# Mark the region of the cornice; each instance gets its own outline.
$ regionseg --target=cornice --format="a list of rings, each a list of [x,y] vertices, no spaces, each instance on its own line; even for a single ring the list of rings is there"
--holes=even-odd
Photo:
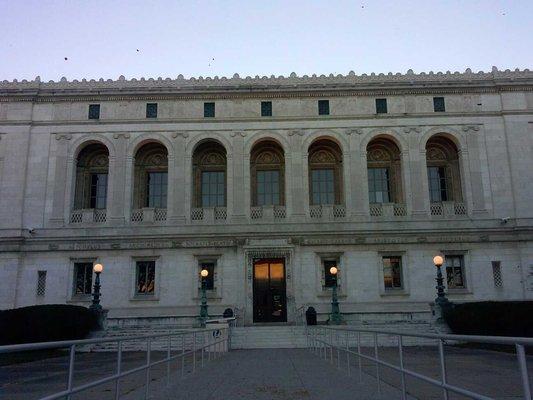
[[[184,99],[211,98],[218,99],[238,97],[261,97],[265,98],[288,97],[322,97],[434,93],[459,93],[476,91],[481,93],[502,91],[529,90],[533,87],[533,72],[528,69],[500,71],[494,66],[491,72],[472,72],[469,68],[464,72],[432,72],[415,74],[411,69],[407,73],[369,74],[356,75],[353,71],[345,75],[311,75],[297,76],[294,72],[287,77],[281,76],[246,77],[242,78],[237,74],[230,78],[224,77],[201,77],[187,79],[180,75],[175,79],[168,78],[130,79],[120,76],[118,80],[89,80],[85,79],[69,81],[64,77],[59,81],[42,82],[38,76],[32,81],[0,81],[0,97],[23,101],[71,101],[75,99],[81,101],[103,100],[107,95],[109,100],[158,100],[179,98]]]

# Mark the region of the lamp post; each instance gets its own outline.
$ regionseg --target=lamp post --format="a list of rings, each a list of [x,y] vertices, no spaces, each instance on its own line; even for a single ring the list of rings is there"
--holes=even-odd
[[[206,291],[206,279],[209,274],[208,270],[204,268],[203,268],[200,273],[201,277],[201,301],[200,314],[200,318],[202,325],[204,325],[206,320],[208,317],[208,309]]]
[[[96,276],[95,277],[94,289],[93,293],[93,297],[91,306],[88,308],[90,309],[97,312],[101,312],[102,311],[102,307],[100,304],[100,274],[103,270],[103,265],[99,263],[98,263],[93,266],[93,270]]]
[[[433,258],[433,262],[437,270],[437,275],[436,279],[437,285],[436,287],[437,291],[437,298],[435,299],[435,303],[442,307],[448,304],[450,301],[446,298],[446,294],[444,290],[443,280],[443,276],[441,271],[441,267],[444,262],[444,257],[438,255]]]
[[[334,277],[334,282],[332,290],[331,311],[331,315],[330,319],[331,323],[337,325],[342,322],[342,318],[340,312],[337,294],[337,280],[338,268],[333,265],[330,269],[330,274]]]

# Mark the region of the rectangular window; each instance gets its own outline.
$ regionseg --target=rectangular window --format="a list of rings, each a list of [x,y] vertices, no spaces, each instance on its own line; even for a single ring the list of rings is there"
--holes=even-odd
[[[208,276],[204,278],[200,277],[202,286],[203,285],[205,285],[205,289],[208,290],[215,290],[214,283],[215,263],[213,262],[201,262],[200,265],[200,270],[205,269],[208,271]]]
[[[160,208],[167,208],[167,172],[149,172],[147,179],[147,207]]]
[[[266,116],[272,116],[272,102],[270,101],[265,101],[261,102],[261,116],[265,117]]]
[[[262,206],[280,205],[280,170],[266,170],[264,171],[257,171],[257,205]]]
[[[74,288],[73,295],[90,295],[92,292],[92,285],[93,263],[91,262],[75,262],[74,265]]]
[[[158,106],[158,104],[156,103],[147,103],[146,106],[146,118],[157,118]]]
[[[88,119],[99,119],[100,117],[100,105],[98,104],[91,104],[90,106],[89,104]]]
[[[445,106],[444,97],[435,97],[433,98],[434,112],[445,112]]]
[[[318,114],[321,115],[330,115],[329,100],[319,100],[318,103]]]
[[[335,192],[334,169],[313,169],[312,172],[312,179],[311,183],[312,187],[312,205],[335,204]]]
[[[323,262],[324,274],[324,287],[326,288],[330,288],[334,286],[335,286],[337,277],[330,272],[331,267],[337,267],[339,261],[335,260],[324,260]]]
[[[368,168],[368,176],[369,198],[370,203],[390,203],[390,193],[389,172],[388,168]]]
[[[438,202],[447,201],[448,199],[446,173],[445,167],[428,167],[428,182],[431,202]]]
[[[445,256],[446,273],[447,281],[447,285],[449,289],[462,288],[466,288],[465,276],[464,265],[464,256],[460,255],[455,255],[451,256]]]
[[[494,284],[495,287],[500,288],[503,286],[503,282],[501,268],[501,262],[499,261],[492,261],[492,268]]]
[[[155,292],[155,261],[136,261],[136,295],[142,295],[153,296]]]
[[[208,102],[204,103],[204,117],[208,118],[212,118],[215,117],[215,103],[213,102]]]
[[[37,296],[43,296],[45,295],[46,287],[46,279],[47,271],[36,271],[38,272],[37,281],[37,285],[36,292]]]
[[[383,262],[383,269],[384,285],[386,290],[395,289],[399,289],[403,288],[402,275],[402,269],[401,256],[385,256],[382,258]]]
[[[387,113],[387,99],[377,99],[375,100],[376,108],[376,113],[380,114],[381,113]]]
[[[203,171],[201,175],[201,201],[202,207],[221,207],[225,206],[225,171]]]
[[[90,203],[90,209],[106,209],[107,184],[108,173],[95,173],[91,175],[91,180]]]

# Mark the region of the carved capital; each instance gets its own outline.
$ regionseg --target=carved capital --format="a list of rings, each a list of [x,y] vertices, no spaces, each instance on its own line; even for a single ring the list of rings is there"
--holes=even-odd
[[[176,131],[172,133],[172,137],[175,138],[179,137],[179,136],[184,138],[188,138],[189,137],[189,133],[186,131]]]
[[[363,129],[361,128],[349,128],[351,129],[347,129],[345,132],[346,135],[350,135],[354,134],[361,135],[363,134]]]
[[[461,127],[464,132],[468,132],[470,131],[475,132],[480,130],[480,127],[476,125],[465,125]]]
[[[70,140],[72,139],[72,135],[67,133],[68,134],[56,134],[55,137],[56,140]]]
[[[412,132],[419,133],[423,130],[420,127],[416,126],[407,126],[403,128],[403,131],[406,133],[410,133]]]
[[[238,135],[242,137],[246,137],[247,135],[247,133],[243,131],[231,131],[230,134],[231,137],[239,136]]]

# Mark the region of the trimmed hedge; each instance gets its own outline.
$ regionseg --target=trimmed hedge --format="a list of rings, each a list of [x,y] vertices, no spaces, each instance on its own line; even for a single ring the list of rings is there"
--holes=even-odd
[[[8,310],[0,311],[0,345],[54,341],[84,339],[89,333],[89,332],[97,327],[97,319],[95,314],[86,307],[71,305],[53,304],[55,305],[38,305]]]
[[[499,336],[533,337],[533,301],[504,301],[498,302],[489,301],[485,302],[476,302],[457,304],[452,304],[448,309],[444,310],[443,316],[448,325],[455,334]]]

